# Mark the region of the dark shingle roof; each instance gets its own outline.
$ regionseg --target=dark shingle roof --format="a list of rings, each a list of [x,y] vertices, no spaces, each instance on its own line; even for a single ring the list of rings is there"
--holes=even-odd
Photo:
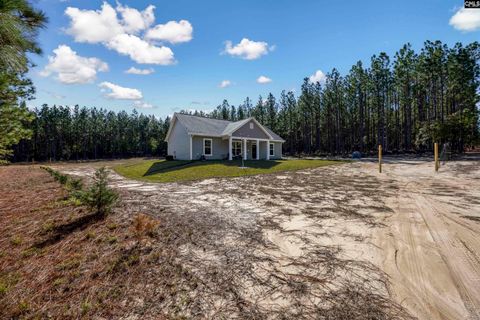
[[[234,122],[230,121],[210,118],[199,116],[190,115],[186,114],[176,113],[175,115],[180,122],[184,125],[188,133],[195,134],[203,134],[215,136],[220,136],[227,135],[232,133],[238,129],[251,119],[246,119]],[[267,127],[263,126],[268,132],[272,136],[273,140],[283,140],[282,138]]]
[[[216,135],[221,135],[225,129],[231,122],[229,121],[196,116],[177,113],[176,115],[178,120],[183,124],[189,133],[196,133]]]
[[[272,137],[274,141],[275,140],[285,140],[282,138],[270,129],[269,128],[264,126],[264,127]]]

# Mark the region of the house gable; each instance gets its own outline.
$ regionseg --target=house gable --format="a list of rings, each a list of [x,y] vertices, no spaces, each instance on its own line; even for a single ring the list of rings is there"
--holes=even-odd
[[[168,141],[168,146],[167,150],[169,155],[173,155],[179,159],[188,159],[190,155],[189,147],[190,138],[188,134],[186,129],[181,122],[177,120],[172,122],[169,129],[169,134],[166,138],[167,143]]]
[[[233,132],[232,131],[232,136],[235,137],[240,137],[256,139],[271,139],[271,138],[267,133],[265,129],[256,121],[253,119],[251,119],[245,123]]]

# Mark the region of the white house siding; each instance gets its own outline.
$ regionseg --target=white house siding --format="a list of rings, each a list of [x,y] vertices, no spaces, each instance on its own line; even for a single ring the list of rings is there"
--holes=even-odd
[[[273,157],[271,156],[270,155],[270,159],[281,159],[282,157],[282,143],[280,142],[272,142],[274,145],[274,151],[275,155]]]
[[[179,121],[175,121],[175,123],[170,133],[168,144],[168,155],[174,155],[176,159],[183,160],[188,160],[190,157],[190,151],[189,136],[185,127]]]
[[[206,159],[217,160],[226,159],[228,156],[228,141],[221,138],[215,137],[211,137],[193,136],[192,145],[192,156],[194,160],[199,159],[203,154],[203,139],[207,138],[212,140],[212,156],[206,156]]]

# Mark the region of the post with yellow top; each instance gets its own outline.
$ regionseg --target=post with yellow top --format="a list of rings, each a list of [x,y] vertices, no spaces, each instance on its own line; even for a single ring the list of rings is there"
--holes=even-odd
[[[439,165],[438,152],[438,143],[434,143],[434,154],[435,168],[436,173],[439,169]]]
[[[379,173],[382,173],[382,146],[381,143],[378,147],[378,152],[379,168]]]

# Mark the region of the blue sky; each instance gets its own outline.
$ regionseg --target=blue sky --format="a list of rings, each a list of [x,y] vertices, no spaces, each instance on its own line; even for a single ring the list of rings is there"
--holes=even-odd
[[[311,76],[319,70],[326,73],[335,67],[344,75],[357,60],[368,62],[372,55],[385,50],[391,57],[404,43],[410,42],[417,51],[425,40],[440,40],[452,46],[455,42],[469,43],[480,40],[480,9],[461,10],[464,1],[435,0],[369,1],[272,0],[138,1],[107,2],[113,15],[99,15],[104,1],[60,0],[39,0],[35,5],[45,11],[50,20],[48,27],[40,33],[40,43],[44,51],[43,56],[32,58],[37,66],[30,73],[37,89],[36,100],[29,102],[29,106],[39,106],[44,103],[52,104],[96,106],[116,111],[137,109],[141,112],[163,117],[181,109],[211,110],[225,98],[232,104],[239,105],[247,95],[254,100],[271,92],[277,97],[282,89],[298,91],[303,78]],[[154,72],[146,75],[124,73],[130,67]],[[153,4],[155,9],[140,13]],[[126,8],[139,10],[135,12]]]

